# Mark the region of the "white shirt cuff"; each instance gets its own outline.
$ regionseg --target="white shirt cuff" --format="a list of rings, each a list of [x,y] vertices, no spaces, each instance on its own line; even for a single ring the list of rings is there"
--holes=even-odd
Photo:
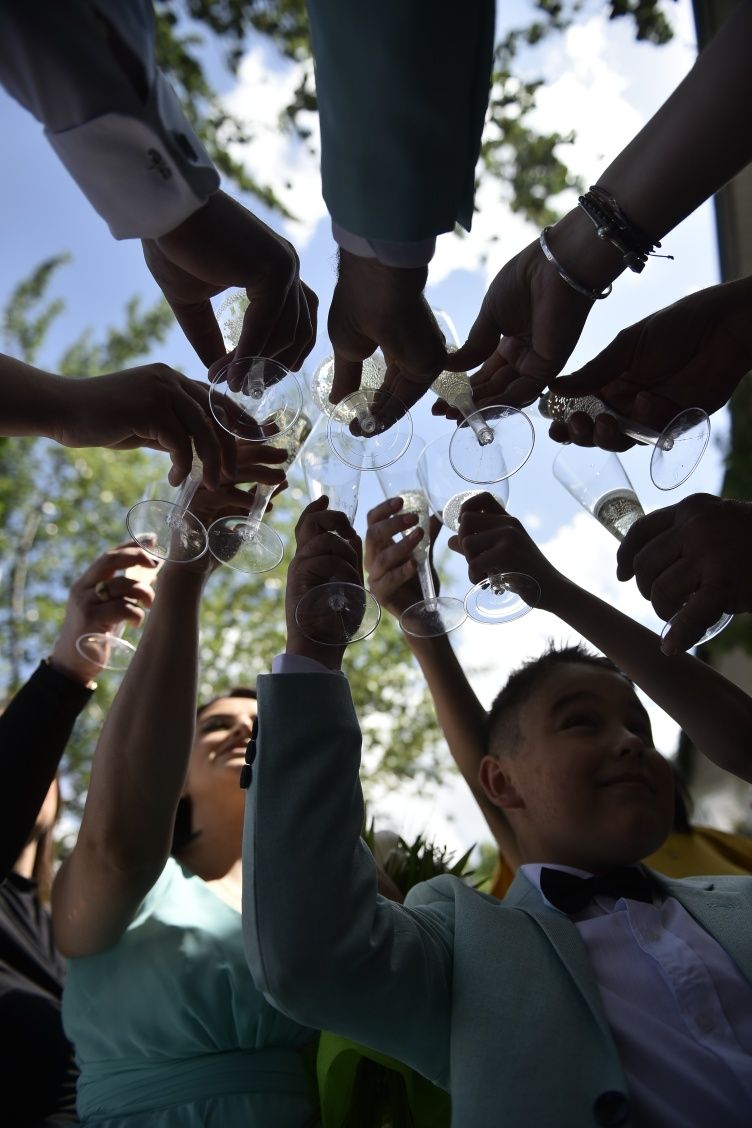
[[[284,653],[274,658],[272,664],[272,674],[324,673],[333,674],[344,677],[344,673],[340,670],[332,670],[316,660],[302,655]]]
[[[405,268],[417,268],[427,266],[435,253],[436,237],[431,237],[422,241],[404,243],[381,240],[374,240],[351,233],[332,220],[332,231],[333,237],[339,246],[350,253],[362,257],[376,258],[382,265]]]
[[[58,156],[95,209],[106,222],[115,238],[156,238],[174,229],[201,207],[219,187],[219,176],[202,144],[186,121],[176,96],[164,76],[158,73],[150,96],[151,112],[142,119],[115,113],[102,115],[76,127],[46,135]],[[156,117],[161,128],[144,119]]]

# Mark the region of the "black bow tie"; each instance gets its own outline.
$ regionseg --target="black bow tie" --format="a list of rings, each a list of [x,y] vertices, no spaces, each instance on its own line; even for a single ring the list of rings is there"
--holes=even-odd
[[[540,889],[547,900],[564,913],[573,914],[582,910],[595,897],[600,894],[617,898],[624,897],[651,903],[653,899],[653,885],[649,878],[639,869],[632,867],[620,867],[601,875],[585,878],[560,870],[543,867],[540,874]]]

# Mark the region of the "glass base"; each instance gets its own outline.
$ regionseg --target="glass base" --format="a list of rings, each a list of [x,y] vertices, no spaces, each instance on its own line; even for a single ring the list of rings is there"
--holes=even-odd
[[[235,437],[248,441],[264,441],[271,433],[281,434],[289,430],[299,416],[303,403],[301,389],[295,377],[280,363],[269,358],[254,357],[250,358],[234,358],[217,373],[210,387],[210,408],[218,424]]]
[[[692,474],[701,460],[709,442],[711,427],[707,413],[702,408],[692,408],[679,413],[662,432],[652,453],[650,472],[654,486],[664,491],[671,490],[683,484]]]
[[[360,585],[336,581],[332,581],[313,588],[300,599],[295,610],[296,623],[306,638],[319,644],[340,647],[367,637],[375,630],[381,620],[381,608],[376,599]]]
[[[215,521],[208,530],[208,544],[212,555],[223,564],[243,573],[261,573],[275,568],[283,558],[284,548],[282,540],[274,530],[262,523],[252,523],[242,516],[229,516]]]
[[[449,447],[449,460],[455,472],[466,481],[479,484],[492,484],[509,478],[523,466],[532,452],[535,437],[532,423],[524,412],[510,406],[496,406],[487,408],[470,415],[456,430]]]
[[[362,471],[383,469],[397,461],[405,452],[410,444],[413,431],[411,416],[396,397],[385,398],[381,390],[362,389],[348,396],[335,407],[328,423],[328,437],[330,445],[340,459],[347,465]],[[370,413],[378,398],[380,407],[384,403],[388,416],[401,415],[396,421],[378,420]]]
[[[207,532],[201,521],[188,511],[179,517],[177,506],[171,502],[155,500],[137,502],[129,511],[126,518],[127,529],[131,537],[148,552],[159,559],[177,563],[191,562],[203,556],[207,548]]]
[[[104,669],[122,671],[127,668],[136,650],[135,646],[120,636],[109,632],[93,632],[80,636],[76,641],[76,649],[86,659]]]
[[[709,627],[702,636],[693,646],[699,646],[709,641],[723,631],[732,621],[733,615],[726,613],[722,613],[718,620]],[[667,621],[661,631],[661,640],[666,637],[676,616]]]
[[[429,638],[447,634],[459,627],[468,617],[462,601],[453,597],[439,596],[433,598],[422,600],[408,607],[402,614],[399,621],[403,631],[411,636]]]
[[[468,594],[465,600],[465,606],[468,616],[475,621],[490,625],[499,625],[511,622],[527,614],[536,606],[540,598],[540,587],[536,580],[526,574],[510,572],[490,577],[475,585]]]

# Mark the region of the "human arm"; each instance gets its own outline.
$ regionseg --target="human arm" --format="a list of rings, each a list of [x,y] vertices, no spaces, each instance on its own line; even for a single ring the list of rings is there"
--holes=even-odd
[[[126,929],[137,908],[162,871],[170,849],[176,809],[184,782],[194,734],[199,643],[199,608],[204,582],[217,563],[209,553],[196,562],[178,565],[166,564],[160,575],[155,603],[106,720],[94,756],[87,799],[76,845],[59,872],[53,891],[53,916],[58,947],[68,957],[92,954],[113,945]],[[191,510],[206,524],[221,516],[248,511],[253,496],[229,485],[219,492],[198,491]],[[240,471],[250,478],[252,466],[239,454]],[[271,456],[267,447],[250,452],[252,459]]]
[[[640,593],[651,601],[657,614],[666,620],[675,618],[664,642],[666,651],[682,651],[695,644],[723,612],[735,613],[752,611],[752,503],[721,498],[705,494],[694,494],[674,505],[654,511],[639,520],[629,531],[617,554],[617,577],[623,581],[635,576]]]
[[[479,782],[479,766],[486,752],[486,711],[474,693],[447,635],[424,639],[405,633],[404,640],[420,666],[433,701],[437,718],[452,756],[479,807],[502,853],[514,869],[518,863],[518,852],[513,833],[503,812],[489,801]],[[365,543],[365,562],[371,590],[383,609],[397,618],[409,606],[421,598],[413,549],[423,536],[422,530],[410,528],[418,522],[416,513],[401,513],[402,501],[398,498],[382,502],[368,513],[368,530]],[[413,541],[407,537],[397,539],[398,533],[415,533]],[[438,576],[434,585],[439,591]],[[438,533],[437,522],[432,531]]]
[[[446,1085],[450,983],[451,904],[410,910],[377,896],[376,864],[361,838],[363,804],[359,780],[360,732],[346,679],[336,672],[271,674],[258,678],[258,732],[252,782],[248,792],[244,838],[244,930],[247,955],[256,984],[277,1008],[305,1023],[353,1038],[391,1055]],[[296,530],[297,550],[289,569],[287,593],[288,653],[320,662],[321,650],[300,635],[293,611],[310,586],[333,574],[354,583],[361,575],[359,547],[342,514],[328,513],[322,500],[307,506]],[[333,528],[351,534],[346,542],[333,535]]]
[[[664,655],[658,636],[558,572],[535,545],[518,520],[509,516],[489,494],[482,494],[464,505],[458,535],[450,540],[450,546],[466,555],[470,580],[477,583],[491,573],[513,571],[528,574],[539,582],[541,594],[538,606],[563,620],[604,653],[681,727],[693,744],[707,757],[722,768],[752,783],[752,758],[749,751],[752,728],[752,698],[719,673],[689,654]]]
[[[143,550],[133,545],[122,545],[100,556],[71,587],[62,626],[51,653],[13,697],[0,715],[0,747],[2,751],[2,808],[0,812],[0,881],[6,876],[27,842],[46,794],[55,775],[78,716],[89,700],[95,687],[92,683],[101,668],[83,657],[76,648],[76,639],[87,632],[111,629],[124,622],[139,623],[144,615],[141,608],[151,603],[151,590],[147,585],[122,577],[117,580],[116,598],[101,603],[94,592],[98,581],[111,581],[118,571],[135,564],[147,565],[150,559]]]
[[[204,466],[204,481],[210,486],[217,486],[223,473],[234,473],[235,441],[213,418],[209,405],[209,387],[162,364],[152,364],[87,379],[73,379],[46,372],[0,353],[0,434],[7,436],[44,436],[70,447],[103,446],[121,450],[142,447],[167,451],[173,461],[168,480],[176,486],[189,474],[192,462],[192,443]]]
[[[598,178],[596,183],[613,195],[630,220],[655,240],[660,239],[752,159],[752,138],[745,119],[752,94],[752,75],[748,63],[748,47],[752,37],[752,4],[739,4],[675,91],[639,133]],[[478,378],[482,383],[498,370],[500,401],[520,405],[531,402],[561,370],[578,339],[593,302],[568,286],[545,258],[536,240],[502,268],[492,283],[465,346],[451,359],[452,366],[462,370],[484,363]],[[578,206],[550,230],[548,242],[559,263],[585,288],[600,292],[625,269],[620,253],[608,242],[597,237],[592,223]],[[501,371],[500,357],[513,369],[509,372]]]
[[[469,230],[473,207],[474,175],[488,97],[493,49],[494,4],[483,0],[459,12],[452,0],[435,0],[428,20],[422,0],[385,0],[377,5],[353,4],[346,0],[309,0],[308,6],[321,130],[322,190],[340,249],[340,271],[329,318],[329,332],[335,355],[334,403],[359,386],[362,360],[380,346],[395,366],[386,384],[409,408],[442,370],[441,338],[421,297],[436,236],[460,224]]]
[[[210,298],[231,286],[243,286],[252,301],[244,320],[240,355],[272,355],[291,368],[298,368],[315,342],[317,298],[299,278],[299,261],[292,245],[219,189],[219,177],[166,79],[156,66],[154,16],[149,0],[70,0],[64,5],[35,0],[11,0],[0,7],[0,83],[41,122],[56,153],[117,239],[141,237],[148,267],[163,292],[189,342],[207,367],[226,353]]]

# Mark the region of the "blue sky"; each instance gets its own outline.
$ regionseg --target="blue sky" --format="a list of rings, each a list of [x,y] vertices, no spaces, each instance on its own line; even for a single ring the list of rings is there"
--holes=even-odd
[[[0,90],[0,126],[4,140],[3,204],[4,232],[0,262],[0,301],[41,258],[71,250],[75,261],[60,272],[52,290],[66,301],[66,312],[52,332],[41,363],[50,367],[64,346],[85,327],[97,328],[118,320],[126,300],[136,293],[148,304],[160,296],[146,269],[137,242],[115,242],[54,155],[35,120]],[[695,47],[690,3],[680,0],[670,13],[676,27],[675,41],[664,49],[635,44],[627,21],[606,22],[599,3],[586,8],[579,25],[531,61],[548,79],[541,96],[540,125],[565,133],[574,128],[579,137],[566,159],[590,183],[673,89],[692,64]],[[294,77],[293,69],[280,65],[263,45],[255,44],[245,62],[237,85],[226,90],[234,109],[266,121],[252,149],[243,155],[252,170],[277,185],[290,180],[289,199],[300,221],[284,231],[298,245],[304,277],[321,298],[321,331],[307,371],[329,352],[324,324],[334,281],[334,248],[320,195],[315,161],[278,134],[275,109]],[[615,542],[573,503],[551,476],[550,465],[557,450],[540,427],[532,459],[510,483],[510,510],[527,522],[532,533],[565,571],[649,624],[656,622],[632,585],[617,585],[614,575]],[[596,305],[572,361],[572,368],[595,354],[624,326],[698,288],[717,282],[717,261],[712,209],[706,205],[665,239],[676,261],[651,260],[643,274],[620,278],[610,299]],[[471,325],[491,276],[538,232],[510,213],[496,188],[488,185],[479,198],[482,210],[469,239],[443,236],[426,291],[431,303],[449,311],[462,334]],[[464,626],[453,636],[460,654],[490,668],[472,678],[483,701],[489,701],[508,669],[539,649],[546,636],[571,636],[540,611],[506,628]],[[422,829],[428,822],[452,844],[470,843],[482,835],[474,807],[462,790],[449,785],[431,804],[387,805],[400,830]],[[624,459],[646,510],[698,490],[718,491],[722,462],[714,445],[687,486],[666,497],[649,482],[647,451],[636,449]],[[163,361],[202,379],[202,368],[176,329],[154,360]],[[413,411],[416,432],[429,441],[447,424],[431,417],[429,396]],[[377,483],[368,479],[362,489],[358,525],[363,525],[365,511],[381,498]],[[655,711],[654,719],[662,747],[669,752],[676,738],[675,727]],[[446,590],[463,596],[468,581],[457,563],[446,577]],[[526,12],[525,3],[505,5],[504,25]],[[725,422],[722,412],[713,419],[715,439],[723,435]],[[275,226],[285,226],[247,200],[243,201]],[[565,211],[575,200],[564,196],[560,205]]]

